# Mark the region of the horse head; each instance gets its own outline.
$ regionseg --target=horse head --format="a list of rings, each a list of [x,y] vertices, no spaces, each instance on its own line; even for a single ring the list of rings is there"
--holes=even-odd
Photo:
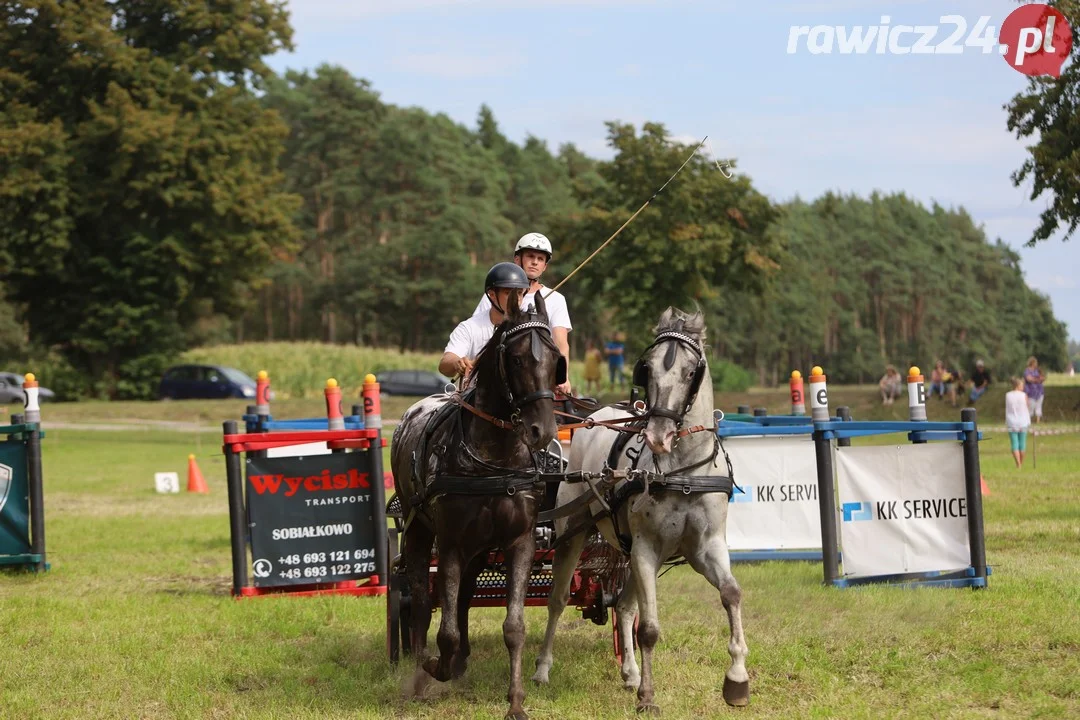
[[[648,421],[644,431],[645,441],[655,456],[671,453],[676,435],[691,413],[703,384],[707,392],[711,390],[711,382],[704,352],[705,332],[705,320],[701,310],[690,314],[669,305],[653,329],[654,341],[644,352],[634,368],[633,383],[646,389]]]
[[[533,451],[544,450],[557,434],[554,412],[554,387],[566,379],[566,363],[552,338],[545,304],[540,292],[536,292],[534,306],[527,310],[521,308],[516,294],[511,294],[507,306],[506,318],[499,326],[477,361],[477,390],[489,401],[507,411],[519,439]]]

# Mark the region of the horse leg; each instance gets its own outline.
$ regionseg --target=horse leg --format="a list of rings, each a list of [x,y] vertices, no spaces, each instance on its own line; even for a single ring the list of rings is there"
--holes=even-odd
[[[725,701],[731,706],[745,706],[749,704],[749,678],[745,663],[748,653],[741,618],[741,588],[731,572],[728,548],[722,537],[714,536],[702,542],[696,552],[688,554],[687,558],[693,569],[703,576],[720,592],[722,603],[728,615],[730,636],[728,648],[732,663],[725,676],[723,694]]]
[[[638,643],[642,653],[641,672],[641,680],[637,694],[638,700],[637,711],[659,714],[660,709],[654,702],[654,693],[652,673],[652,660],[653,650],[659,638],[660,630],[656,597],[656,577],[660,562],[655,549],[641,537],[635,537],[632,548],[631,559],[631,577],[634,584],[639,613],[639,624],[637,632]],[[633,622],[632,615],[629,622]]]
[[[487,560],[487,552],[481,552],[469,562],[463,575],[458,606],[458,626],[460,634],[460,643],[458,651],[454,657],[451,668],[452,678],[456,679],[462,676],[467,668],[467,660],[471,653],[471,646],[469,640],[469,613],[473,596],[475,592],[478,576],[484,568]]]
[[[552,579],[552,587],[548,601],[548,621],[543,645],[536,659],[536,671],[531,679],[535,682],[545,684],[549,682],[549,673],[553,663],[553,645],[558,622],[569,600],[571,581],[583,548],[588,536],[587,532],[579,532],[557,547],[553,558]]]
[[[440,547],[437,584],[441,591],[442,613],[440,628],[437,635],[437,642],[439,649],[439,656],[426,659],[423,668],[438,681],[445,682],[451,679],[451,664],[459,650],[460,636],[458,624],[461,582],[463,559],[460,550],[453,548],[444,550]]]
[[[641,679],[639,670],[636,660],[633,640],[634,624],[638,611],[638,605],[634,581],[632,576],[620,594],[616,606],[619,638],[623,653],[621,672],[625,690],[637,690],[640,685]]]
[[[429,587],[429,576],[434,534],[430,527],[419,520],[411,524],[403,538],[403,553],[405,560],[410,593],[411,635],[411,652],[418,665],[426,659],[427,645],[427,634],[430,626],[432,611]]]
[[[507,569],[507,614],[503,626],[504,641],[510,654],[510,685],[507,697],[510,707],[506,715],[507,720],[527,720],[528,716],[523,707],[525,693],[522,678],[522,658],[525,635],[524,610],[525,597],[535,556],[536,539],[531,527],[528,533],[522,536],[516,544],[506,549],[505,554]]]

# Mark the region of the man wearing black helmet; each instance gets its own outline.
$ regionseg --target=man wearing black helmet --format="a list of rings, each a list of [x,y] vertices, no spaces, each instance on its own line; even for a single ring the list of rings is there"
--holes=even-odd
[[[505,318],[507,304],[512,293],[517,293],[519,304],[529,286],[529,280],[523,269],[514,263],[505,262],[494,265],[489,271],[485,280],[485,297],[491,305],[487,315],[474,315],[458,324],[452,333],[439,364],[439,372],[450,377],[460,375],[466,378],[477,356],[492,337],[495,329]]]
[[[550,261],[553,252],[550,240],[543,233],[531,232],[522,236],[517,242],[514,255],[514,263],[522,268],[525,272],[530,284],[522,305],[527,308],[532,305],[535,293],[542,292],[552,332],[552,337],[569,366],[569,354],[568,333],[572,328],[565,298],[561,293],[546,288],[540,280]],[[485,293],[474,311],[474,317],[484,318],[492,307]],[[572,393],[569,379],[555,388],[560,392],[568,396]]]

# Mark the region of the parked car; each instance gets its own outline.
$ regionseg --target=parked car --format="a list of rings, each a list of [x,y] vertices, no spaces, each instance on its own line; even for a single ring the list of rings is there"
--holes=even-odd
[[[24,382],[24,375],[10,372],[0,372],[0,404],[23,404],[25,397],[22,387]],[[39,402],[54,399],[56,394],[50,389],[43,387],[39,387]]]
[[[440,373],[427,371],[413,370],[393,370],[377,374],[381,392],[388,395],[407,395],[426,396],[442,392],[451,381]]]
[[[172,367],[165,372],[159,386],[158,397],[163,400],[176,399],[212,399],[235,398],[255,398],[256,390],[256,381],[241,371],[234,368],[214,365],[204,365],[188,364]]]

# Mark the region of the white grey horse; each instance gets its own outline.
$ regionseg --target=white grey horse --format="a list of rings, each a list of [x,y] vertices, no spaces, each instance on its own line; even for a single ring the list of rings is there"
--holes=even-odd
[[[603,507],[595,502],[576,516],[556,520],[556,538],[571,529],[589,525],[591,519],[609,543],[620,547],[619,533],[631,540],[630,579],[617,601],[618,631],[623,653],[622,676],[626,689],[637,689],[638,711],[660,712],[654,700],[652,654],[659,637],[657,602],[657,573],[664,561],[681,555],[718,590],[729,620],[730,636],[728,648],[732,661],[723,683],[723,696],[729,705],[742,706],[749,703],[749,678],[745,663],[748,652],[741,619],[741,589],[731,572],[726,530],[729,496],[722,492],[693,492],[686,494],[680,489],[660,489],[653,483],[615,509],[615,521],[598,515]],[[702,313],[689,314],[669,306],[654,329],[657,338],[635,367],[635,383],[647,387],[648,421],[643,433],[645,448],[635,436],[618,455],[616,468],[628,468],[636,451],[640,451],[637,467],[697,478],[703,484],[729,474],[723,453],[718,453],[713,419],[714,399],[704,350],[705,324]],[[553,661],[553,644],[558,621],[568,601],[571,578],[591,527],[559,544],[554,560],[554,576],[545,641],[537,660],[533,681],[547,684]],[[600,425],[574,432],[567,471],[601,471],[620,432]],[[582,483],[562,483],[557,497],[559,506],[590,490]],[[627,416],[627,410],[608,406],[590,415],[598,421]],[[637,632],[642,664],[640,674],[632,644],[635,615],[640,615]],[[701,425],[708,430],[686,432]]]

